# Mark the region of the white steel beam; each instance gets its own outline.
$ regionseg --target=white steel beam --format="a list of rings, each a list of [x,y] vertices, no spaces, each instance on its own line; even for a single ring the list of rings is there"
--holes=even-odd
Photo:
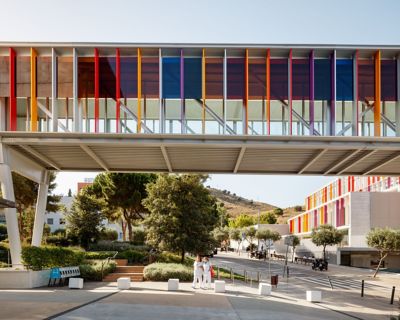
[[[369,150],[365,155],[357,159],[349,164],[339,172],[338,171],[337,175],[341,175],[347,171],[352,167],[364,160],[373,154],[377,152],[377,150]]]
[[[396,152],[385,159],[367,169],[367,171],[362,175],[368,175],[372,173],[382,167],[390,163],[391,162],[396,160],[400,158],[400,152]]]
[[[46,169],[40,165],[31,158],[29,158],[21,153],[17,151],[12,148],[8,148],[8,155],[9,159],[8,164],[10,166],[11,170],[17,172],[21,175],[37,183],[41,182],[43,177],[43,173]]]
[[[20,147],[37,158],[41,160],[55,169],[59,171],[61,170],[59,165],[42,154],[34,149],[27,145],[21,145]]]
[[[86,145],[82,144],[80,146],[82,150],[83,150],[99,165],[106,171],[109,171],[108,167],[102,159]]]
[[[161,149],[163,157],[169,172],[171,173],[173,172],[170,160],[168,154],[168,153],[165,146],[161,146]]]
[[[58,116],[57,95],[57,55],[55,49],[56,48],[52,48],[52,52],[51,71],[51,90],[52,112],[52,131],[57,133],[59,124],[58,123]]]
[[[358,150],[355,150],[346,155],[345,157],[338,162],[335,162],[334,165],[327,169],[323,174],[326,175],[328,174],[337,168],[341,165],[348,161],[350,159],[355,155],[361,151],[361,149],[356,149]]]
[[[234,168],[233,173],[237,173],[241,163],[246,150],[246,148],[244,145],[241,149],[236,161],[235,167]]]
[[[312,159],[311,159],[305,164],[304,165],[301,170],[299,170],[298,174],[302,174],[303,173],[313,164],[324,154],[329,150],[327,149],[322,149],[315,154]]]

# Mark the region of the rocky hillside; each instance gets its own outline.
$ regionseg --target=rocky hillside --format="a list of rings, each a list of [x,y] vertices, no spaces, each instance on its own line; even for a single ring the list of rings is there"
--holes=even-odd
[[[219,201],[223,203],[230,217],[235,217],[241,214],[257,215],[259,211],[262,213],[272,210],[278,207],[271,204],[259,202],[242,197],[230,192],[226,190],[221,190],[213,188],[209,188],[211,194],[215,196]],[[278,223],[286,223],[288,218],[301,212],[300,206],[296,206],[283,209],[284,213],[281,217],[278,217]]]

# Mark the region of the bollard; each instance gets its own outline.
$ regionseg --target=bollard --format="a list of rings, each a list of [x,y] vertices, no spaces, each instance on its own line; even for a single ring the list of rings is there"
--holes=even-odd
[[[286,269],[287,273],[287,278],[289,278],[289,266],[287,266],[287,271]]]
[[[394,300],[395,290],[395,286],[392,287],[391,299],[390,304],[393,304]]]
[[[362,280],[361,287],[361,297],[364,297],[364,280]]]

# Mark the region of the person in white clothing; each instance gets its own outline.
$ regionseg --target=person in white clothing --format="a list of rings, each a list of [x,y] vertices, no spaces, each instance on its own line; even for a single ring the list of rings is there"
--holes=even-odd
[[[204,257],[203,260],[203,270],[204,268],[203,275],[203,288],[207,289],[211,288],[211,264],[208,258],[209,257]]]
[[[196,286],[197,282],[198,282],[200,287],[202,287],[203,266],[203,264],[199,255],[197,255],[196,259],[193,266],[194,266],[194,278],[192,286],[195,290]]]

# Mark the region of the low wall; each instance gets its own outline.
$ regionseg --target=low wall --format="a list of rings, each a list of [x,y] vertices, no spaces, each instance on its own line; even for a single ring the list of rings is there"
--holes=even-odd
[[[0,269],[0,289],[24,289],[40,287],[48,285],[50,274],[50,270],[33,271],[31,270],[24,270]]]

